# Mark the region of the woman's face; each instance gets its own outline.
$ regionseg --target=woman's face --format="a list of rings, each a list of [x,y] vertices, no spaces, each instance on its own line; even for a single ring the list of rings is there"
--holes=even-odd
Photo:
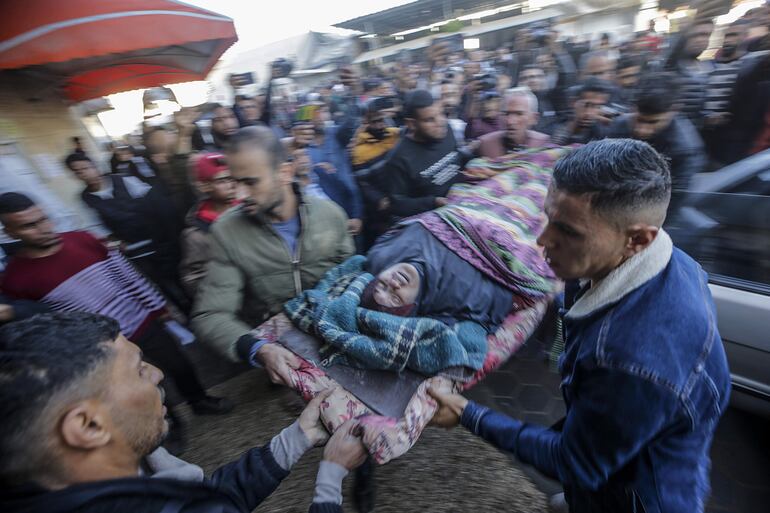
[[[373,297],[377,304],[384,307],[395,308],[410,305],[415,303],[419,294],[420,288],[420,277],[416,269],[413,265],[406,263],[400,263],[386,269],[379,274],[376,279]]]

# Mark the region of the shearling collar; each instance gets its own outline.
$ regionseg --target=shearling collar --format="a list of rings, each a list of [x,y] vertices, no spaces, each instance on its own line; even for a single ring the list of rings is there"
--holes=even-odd
[[[180,481],[201,482],[204,478],[204,473],[201,467],[187,462],[172,455],[163,447],[160,447],[145,457],[145,462],[151,472],[150,477],[159,478],[175,479]]]
[[[632,257],[611,272],[603,279],[594,285],[584,294],[579,298],[565,316],[571,319],[584,318],[609,305],[619,302],[622,298],[643,285],[662,271],[668,264],[672,256],[673,244],[669,235],[662,228],[651,245]]]

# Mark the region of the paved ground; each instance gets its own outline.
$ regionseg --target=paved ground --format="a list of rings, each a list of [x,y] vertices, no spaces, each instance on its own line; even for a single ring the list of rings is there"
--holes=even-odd
[[[731,407],[720,422],[712,449],[712,496],[706,510],[710,513],[767,513],[770,509],[770,421]],[[550,370],[542,345],[536,340],[531,342],[497,372],[492,375],[472,393],[473,398],[513,416],[529,421],[550,425],[560,419],[564,412],[564,405],[558,388],[559,382],[558,375]],[[541,489],[550,494],[559,492],[559,484],[537,475],[534,470],[524,468]]]
[[[405,512],[438,513],[469,511],[476,513],[548,513],[547,497],[524,472],[512,465],[507,456],[464,429],[445,430],[428,427],[409,453],[374,471],[374,482],[377,491],[374,513],[400,513]],[[196,416],[185,406],[178,406],[177,410],[187,427],[189,442],[180,457],[201,466],[208,472],[236,458],[249,448],[266,443],[273,435],[293,421],[304,405],[289,389],[269,387],[262,371],[252,370],[230,378],[210,389],[215,394],[228,396],[238,404],[235,410],[226,416]],[[294,467],[290,475],[281,485],[256,511],[266,513],[305,513],[312,498],[316,473],[322,453],[322,449],[312,449]],[[356,511],[353,491],[355,478],[351,476],[343,481],[344,509],[349,513]],[[504,483],[500,487],[489,483]]]
[[[712,496],[707,509],[708,513],[767,513],[770,509],[770,421],[736,409],[731,408],[722,419],[712,448]],[[559,376],[550,370],[543,345],[536,340],[532,340],[502,368],[488,377],[483,383],[471,391],[469,396],[475,400],[521,419],[550,426],[564,415],[564,405],[558,388]],[[188,349],[207,386],[215,386],[247,369],[245,365],[228,364],[199,344],[195,344]],[[550,495],[561,491],[558,483],[545,478],[532,469],[512,460],[513,464],[521,468],[542,491]]]

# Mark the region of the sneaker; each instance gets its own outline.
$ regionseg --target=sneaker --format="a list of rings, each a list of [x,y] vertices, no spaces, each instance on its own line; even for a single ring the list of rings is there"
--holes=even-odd
[[[569,513],[569,508],[566,502],[565,495],[564,493],[559,493],[550,497],[549,504],[550,511],[553,513]]]
[[[226,398],[222,398],[211,396],[206,396],[202,399],[190,403],[191,408],[196,415],[223,415],[231,412],[234,408],[234,404]]]

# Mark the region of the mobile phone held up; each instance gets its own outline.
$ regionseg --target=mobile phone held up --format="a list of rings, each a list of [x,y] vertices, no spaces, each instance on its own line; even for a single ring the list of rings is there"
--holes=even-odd
[[[234,73],[230,75],[230,82],[231,86],[236,87],[240,87],[253,84],[255,83],[254,73],[250,72],[246,72],[244,73]]]
[[[313,123],[317,110],[318,112],[319,105],[313,104],[303,105],[298,108],[295,114],[293,124],[296,125],[310,124]]]

